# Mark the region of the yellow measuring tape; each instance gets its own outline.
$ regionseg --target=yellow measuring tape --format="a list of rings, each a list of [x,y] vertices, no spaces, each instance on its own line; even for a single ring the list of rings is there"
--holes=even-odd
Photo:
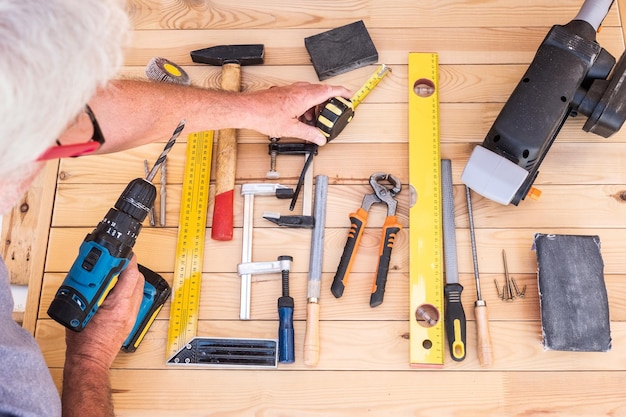
[[[213,131],[204,131],[196,133],[191,133],[188,137],[185,167],[181,198],[179,225],[175,264],[166,355],[168,359],[172,357],[190,341],[196,335],[199,315],[199,304],[206,229],[211,165],[213,142]]]
[[[326,137],[328,141],[332,140],[338,136],[353,118],[355,110],[365,98],[380,82],[391,70],[386,64],[381,64],[376,71],[349,100],[339,96],[332,98],[326,102],[316,121],[316,126]]]
[[[355,94],[350,99],[353,109],[356,109],[367,96],[380,82],[391,70],[387,65],[381,64],[377,69]]]
[[[410,365],[414,367],[443,367],[444,355],[443,283],[441,178],[439,132],[438,55],[434,53],[410,53],[408,61],[409,102],[409,181],[412,188],[412,205],[409,211],[410,273]]]

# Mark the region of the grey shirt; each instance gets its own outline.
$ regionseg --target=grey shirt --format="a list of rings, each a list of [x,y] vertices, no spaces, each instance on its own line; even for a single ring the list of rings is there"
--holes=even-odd
[[[0,416],[22,416],[26,417],[43,416],[61,416],[61,405],[60,398],[41,352],[34,338],[24,329],[12,320],[13,300],[9,284],[8,274],[3,260],[0,256]]]

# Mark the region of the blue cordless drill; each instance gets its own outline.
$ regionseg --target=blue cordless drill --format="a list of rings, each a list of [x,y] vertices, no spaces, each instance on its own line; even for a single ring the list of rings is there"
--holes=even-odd
[[[128,265],[133,255],[133,248],[142,226],[143,222],[154,203],[156,196],[156,188],[151,182],[185,124],[183,120],[176,129],[146,179],[136,178],[127,185],[115,204],[92,232],[87,235],[79,249],[79,253],[62,284],[58,290],[47,312],[50,317],[69,329],[78,332],[82,331],[89,322],[118,280],[119,275]],[[139,268],[145,278],[143,298],[135,325],[122,347],[123,351],[132,352],[136,349],[152,322],[171,293],[169,285],[161,276],[140,265]]]
[[[127,267],[133,255],[132,250],[145,218],[156,197],[156,187],[140,177],[130,182],[115,204],[92,232],[88,234],[79,249],[79,254],[55,296],[48,310],[48,315],[61,324],[74,331],[82,331],[89,322],[117,281],[120,273]],[[161,277],[142,267],[145,277],[144,294],[137,323],[144,321],[142,316],[151,315],[155,308],[151,306],[157,301],[164,303],[170,291],[169,286]],[[131,336],[138,332],[134,329]],[[129,345],[129,339],[123,345]]]

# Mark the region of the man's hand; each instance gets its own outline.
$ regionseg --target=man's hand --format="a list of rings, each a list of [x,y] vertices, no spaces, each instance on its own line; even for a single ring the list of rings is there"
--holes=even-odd
[[[271,137],[291,137],[306,140],[323,146],[327,140],[318,129],[311,125],[317,117],[317,107],[326,103],[328,99],[337,96],[351,98],[351,92],[344,87],[302,82],[260,90],[245,92],[235,92],[137,80],[113,80],[106,88],[100,89],[98,93],[89,103],[99,123],[106,141],[96,153],[111,153],[131,148],[157,140],[163,140],[182,119],[186,119],[185,133],[229,128],[254,130]],[[168,106],[161,105],[166,99]]]
[[[332,97],[339,96],[349,98],[352,94],[344,87],[321,84],[312,84],[304,82],[298,82],[290,85],[255,91],[246,94],[246,98],[249,102],[249,110],[242,115],[249,128],[260,132],[272,137],[291,137],[303,139],[321,145],[326,144],[326,139],[320,131],[313,126],[320,110],[320,106]]]
[[[137,268],[136,257],[133,257],[128,266],[120,275],[119,280],[84,330],[79,333],[68,330],[66,332],[67,358],[74,360],[89,360],[108,370],[135,323],[142,298],[144,283],[144,278]]]
[[[80,334],[66,329],[66,357],[63,378],[62,409],[63,417],[98,417],[114,415],[109,376],[109,369],[136,320],[143,294],[144,280],[143,275],[138,271],[136,258],[132,257],[128,267],[121,273],[118,281],[85,329]]]

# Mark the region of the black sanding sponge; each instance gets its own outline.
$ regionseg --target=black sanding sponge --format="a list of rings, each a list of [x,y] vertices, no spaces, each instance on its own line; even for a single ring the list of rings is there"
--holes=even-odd
[[[536,234],[534,240],[538,265],[538,280],[544,348],[551,350],[590,352],[605,352],[610,350],[611,344],[608,298],[603,273],[604,266],[600,250],[600,240],[598,236],[559,235],[555,234]]]
[[[378,53],[362,20],[356,22],[318,34],[304,39],[305,46],[311,58],[312,63],[320,81],[365,66],[378,62]]]

